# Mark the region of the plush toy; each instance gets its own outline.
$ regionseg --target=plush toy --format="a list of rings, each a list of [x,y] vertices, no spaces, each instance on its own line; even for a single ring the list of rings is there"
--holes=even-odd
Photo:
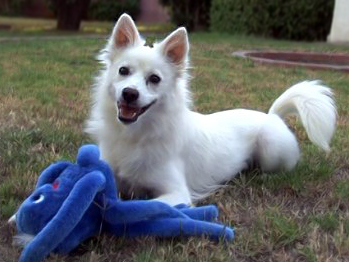
[[[232,241],[234,236],[233,230],[225,226],[211,222],[217,218],[218,212],[216,206],[206,206],[194,208],[189,208],[184,205],[173,207],[157,201],[147,200],[136,200],[122,201],[117,198],[118,194],[112,171],[107,164],[99,159],[99,149],[93,145],[86,145],[80,148],[77,158],[77,164],[66,162],[59,162],[50,166],[40,175],[34,192],[21,205],[15,216],[16,225],[20,235],[30,235],[34,238],[26,245],[20,257],[20,262],[32,262],[41,261],[50,253],[66,254],[75,248],[83,241],[102,232],[106,232],[116,236],[125,237],[150,236],[168,237],[183,236],[207,236],[213,240]]]

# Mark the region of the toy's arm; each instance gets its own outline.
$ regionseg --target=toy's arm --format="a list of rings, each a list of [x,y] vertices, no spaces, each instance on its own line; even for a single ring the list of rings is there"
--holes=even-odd
[[[105,210],[104,219],[108,222],[112,224],[121,223],[132,223],[140,221],[157,219],[164,218],[186,218],[188,217],[179,210],[164,203],[157,201],[140,200],[136,201],[115,201]]]
[[[92,217],[92,216],[85,220],[77,224],[77,225],[63,241],[57,245],[53,251],[53,253],[62,255],[66,255],[76,248],[83,242],[88,239],[95,236],[101,229],[102,218],[101,217],[99,211],[96,212],[96,217]]]
[[[223,240],[224,241],[231,242],[234,237],[234,231],[230,228],[223,225],[213,223],[204,221],[200,221],[191,219],[187,219],[167,218],[168,219],[151,220],[130,224],[124,224],[113,225],[109,228],[107,230],[111,233],[117,236],[129,237],[150,236],[166,237],[191,236],[206,236],[215,241]]]
[[[20,262],[36,262],[41,261],[59,244],[60,244],[78,223],[94,199],[97,193],[105,187],[105,179],[103,174],[99,171],[95,171],[87,174],[77,182],[67,198],[58,212],[48,224],[39,232],[28,246],[24,249],[20,258]]]
[[[36,185],[36,189],[43,185],[48,183],[52,183],[62,172],[65,169],[70,165],[72,164],[68,162],[59,162],[51,165],[43,171],[38,179],[38,181]]]

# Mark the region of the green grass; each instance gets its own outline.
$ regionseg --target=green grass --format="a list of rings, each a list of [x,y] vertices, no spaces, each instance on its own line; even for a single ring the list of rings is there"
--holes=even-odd
[[[318,215],[315,217],[314,217],[313,221],[320,226],[321,229],[327,232],[333,232],[338,229],[339,223],[339,221],[338,216],[332,213],[328,213],[326,214]]]
[[[299,165],[290,173],[264,174],[256,170],[243,174],[200,204],[217,204],[221,212],[220,221],[236,228],[236,241],[228,245],[210,243],[207,239],[166,239],[142,238],[133,240],[119,239],[102,236],[82,244],[78,251],[65,259],[55,255],[48,261],[171,261],[175,262],[192,261],[349,261],[349,134],[348,130],[349,116],[349,74],[331,71],[314,71],[296,68],[279,68],[257,65],[252,62],[232,57],[231,53],[238,50],[259,49],[272,49],[314,51],[328,53],[341,53],[349,51],[349,47],[317,43],[300,43],[259,38],[224,35],[212,33],[191,34],[192,88],[196,110],[205,113],[231,108],[243,107],[266,111],[274,100],[289,86],[305,79],[321,79],[335,91],[339,114],[338,127],[332,143],[332,152],[327,155],[310,143],[301,124],[291,117],[288,122],[298,137],[303,155]],[[11,238],[14,233],[5,222],[31,191],[41,170],[54,161],[62,159],[73,160],[79,146],[91,140],[83,134],[83,125],[89,111],[91,84],[100,66],[94,58],[105,43],[104,39],[68,38],[61,39],[31,40],[0,43],[0,230],[0,252],[4,261],[16,261],[21,251],[11,246]]]
[[[340,199],[341,199],[349,201],[349,180],[345,180],[347,181],[342,181],[337,184],[336,191],[335,191]]]

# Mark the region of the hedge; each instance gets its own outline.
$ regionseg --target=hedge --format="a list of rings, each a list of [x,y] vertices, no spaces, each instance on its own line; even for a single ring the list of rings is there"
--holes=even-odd
[[[296,40],[324,40],[329,33],[332,19],[334,4],[334,0],[267,0],[263,1],[259,0],[212,0],[210,12],[210,29],[214,31],[219,31],[233,33],[251,34],[277,38]]]
[[[90,19],[110,21],[114,21],[118,19],[120,15],[126,12],[127,13],[134,18],[136,18],[140,11],[140,0],[128,0],[124,1],[114,0],[99,0],[92,3],[89,9],[88,14],[88,18]]]

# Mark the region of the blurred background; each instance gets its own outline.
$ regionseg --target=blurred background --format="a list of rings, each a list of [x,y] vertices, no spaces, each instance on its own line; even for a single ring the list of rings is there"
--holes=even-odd
[[[168,31],[176,26],[185,26],[190,31],[211,31],[226,32],[234,34],[253,35],[282,39],[314,41],[325,40],[330,32],[335,0],[268,0],[264,1],[254,0],[0,0],[0,30],[11,32],[34,32],[58,30],[76,31],[98,33],[107,33],[110,29],[112,23],[99,23],[95,21],[115,21],[121,13],[126,12],[132,16],[140,26],[140,31]]]

